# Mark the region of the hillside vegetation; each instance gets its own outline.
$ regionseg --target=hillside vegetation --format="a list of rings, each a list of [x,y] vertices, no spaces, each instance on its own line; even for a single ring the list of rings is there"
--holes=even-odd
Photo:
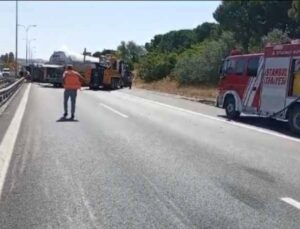
[[[137,77],[142,81],[144,85],[158,81],[166,83],[164,79],[168,78],[167,82],[176,82],[177,87],[184,86],[198,87],[200,88],[206,85],[212,86],[217,84],[218,80],[218,72],[221,60],[229,54],[230,50],[234,48],[238,49],[244,53],[248,53],[262,51],[265,44],[268,42],[276,43],[281,42],[286,42],[291,39],[300,38],[299,17],[300,1],[263,1],[259,0],[253,1],[233,1],[223,0],[213,14],[217,23],[205,22],[193,29],[186,29],[155,35],[152,40],[141,46],[137,45],[134,41],[122,42],[117,50],[117,54],[128,62],[133,69],[134,67]]]

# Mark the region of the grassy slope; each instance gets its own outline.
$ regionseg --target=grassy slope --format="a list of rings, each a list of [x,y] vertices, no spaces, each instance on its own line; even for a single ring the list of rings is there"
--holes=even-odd
[[[148,83],[146,83],[141,80],[137,78],[134,82],[135,87],[144,89],[162,92],[167,93],[174,94],[182,96],[194,98],[199,100],[204,99],[212,100],[216,98],[217,92],[217,91],[216,87],[210,86],[179,86],[177,82],[171,80],[165,79],[159,81]]]

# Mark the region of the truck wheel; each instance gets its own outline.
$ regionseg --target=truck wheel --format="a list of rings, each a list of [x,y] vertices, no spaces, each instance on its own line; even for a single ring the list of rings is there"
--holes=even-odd
[[[113,79],[111,79],[111,89],[114,90],[115,88],[115,80]]]
[[[236,111],[235,99],[231,96],[227,98],[225,102],[225,107],[226,115],[228,118],[229,119],[235,120],[236,119],[240,116],[240,112],[238,111]]]
[[[289,124],[291,131],[295,133],[300,134],[300,106],[297,106],[293,108],[290,113],[289,118]]]
[[[119,89],[120,87],[120,83],[119,79],[116,79],[116,89]]]

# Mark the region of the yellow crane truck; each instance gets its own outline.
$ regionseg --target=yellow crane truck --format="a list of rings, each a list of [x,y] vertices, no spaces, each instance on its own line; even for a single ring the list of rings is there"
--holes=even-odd
[[[128,81],[124,74],[125,65],[124,62],[114,57],[110,57],[106,63],[100,63],[95,64],[95,66],[92,70],[89,85],[90,89],[97,89],[100,87],[111,89],[115,89],[122,88],[128,86]]]

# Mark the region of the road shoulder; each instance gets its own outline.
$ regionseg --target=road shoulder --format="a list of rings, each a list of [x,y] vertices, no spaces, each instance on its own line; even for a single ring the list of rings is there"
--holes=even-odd
[[[23,84],[17,91],[9,100],[9,101],[0,108],[0,142],[1,142],[10,124],[17,109],[24,94],[26,87],[27,84]]]

